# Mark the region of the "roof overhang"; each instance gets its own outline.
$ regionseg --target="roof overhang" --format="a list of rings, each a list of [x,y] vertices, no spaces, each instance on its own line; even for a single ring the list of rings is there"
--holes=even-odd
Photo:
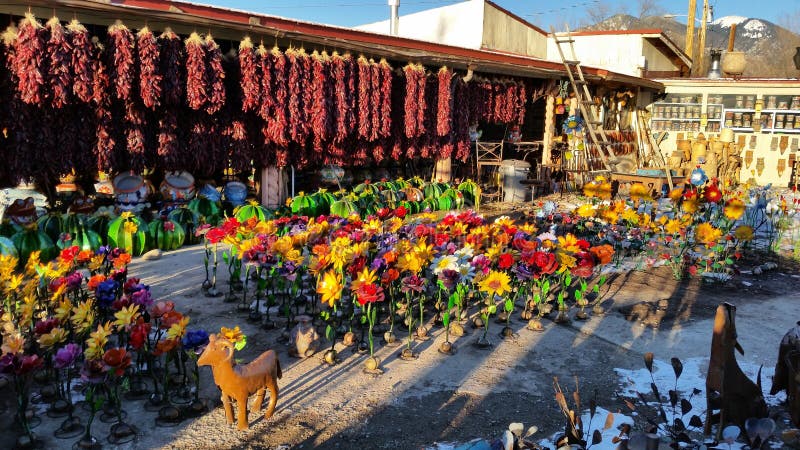
[[[470,67],[479,72],[501,75],[551,79],[565,77],[565,68],[561,63],[518,55],[458,47],[329,25],[315,23],[245,11],[181,1],[159,0],[30,0],[23,4],[0,4],[0,11],[19,16],[30,10],[43,18],[55,14],[64,18],[77,17],[81,22],[102,25],[110,24],[119,19],[124,20],[127,25],[136,28],[146,24],[157,30],[169,26],[178,33],[187,34],[193,31],[211,31],[215,38],[238,41],[245,35],[262,39],[267,43],[318,45],[319,49],[344,50],[397,60],[408,60],[430,65],[441,65],[464,70]],[[659,90],[664,89],[662,84],[651,80],[619,74],[596,68],[584,67],[585,76],[589,81],[617,83]]]

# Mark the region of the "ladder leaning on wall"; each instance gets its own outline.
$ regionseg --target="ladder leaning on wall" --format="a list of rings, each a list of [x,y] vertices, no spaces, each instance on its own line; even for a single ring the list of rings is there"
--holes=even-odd
[[[565,68],[582,117],[584,119],[585,127],[591,139],[590,146],[594,146],[607,172],[612,170],[608,159],[615,159],[615,155],[602,126],[602,123],[592,107],[594,103],[581,68],[581,63],[576,56],[574,46],[574,40],[567,25],[565,25],[566,32],[558,33],[551,27],[551,31],[562,62]],[[566,58],[562,44],[569,44],[571,59]]]

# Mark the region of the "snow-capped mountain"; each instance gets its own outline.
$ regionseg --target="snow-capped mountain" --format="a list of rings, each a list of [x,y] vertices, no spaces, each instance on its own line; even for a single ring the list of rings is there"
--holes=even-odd
[[[800,47],[800,35],[766,20],[733,15],[718,18],[707,26],[706,51],[713,48],[726,50],[731,26],[736,25],[734,50],[747,52],[749,63],[744,75],[750,77],[798,77],[800,73],[794,66],[792,59],[797,47]],[[628,15],[616,15],[585,29],[605,30],[616,29],[660,29],[682,49],[685,41],[686,25],[671,18],[652,16],[641,19]],[[700,73],[704,73],[707,68],[702,68]]]

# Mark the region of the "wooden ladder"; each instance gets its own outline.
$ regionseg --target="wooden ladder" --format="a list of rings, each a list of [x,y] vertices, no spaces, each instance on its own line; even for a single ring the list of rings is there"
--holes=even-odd
[[[595,145],[606,170],[611,172],[611,167],[608,160],[616,157],[602,126],[602,122],[595,113],[592,98],[579,61],[576,56],[574,46],[574,40],[567,25],[565,25],[566,32],[558,33],[551,27],[551,31],[562,62],[565,68],[587,130],[591,139],[591,143]],[[561,44],[569,44],[571,59],[566,58]]]

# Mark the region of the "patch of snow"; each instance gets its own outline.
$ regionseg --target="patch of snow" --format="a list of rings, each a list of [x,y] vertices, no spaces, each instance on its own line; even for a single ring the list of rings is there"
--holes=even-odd
[[[732,16],[725,16],[717,19],[712,22],[713,25],[718,25],[723,28],[728,28],[734,24],[738,25],[748,20],[747,17],[731,15]]]
[[[745,31],[742,36],[748,37],[754,39],[758,39],[762,38],[766,36],[767,27],[764,23],[757,19],[753,19],[748,21],[744,26]]]

